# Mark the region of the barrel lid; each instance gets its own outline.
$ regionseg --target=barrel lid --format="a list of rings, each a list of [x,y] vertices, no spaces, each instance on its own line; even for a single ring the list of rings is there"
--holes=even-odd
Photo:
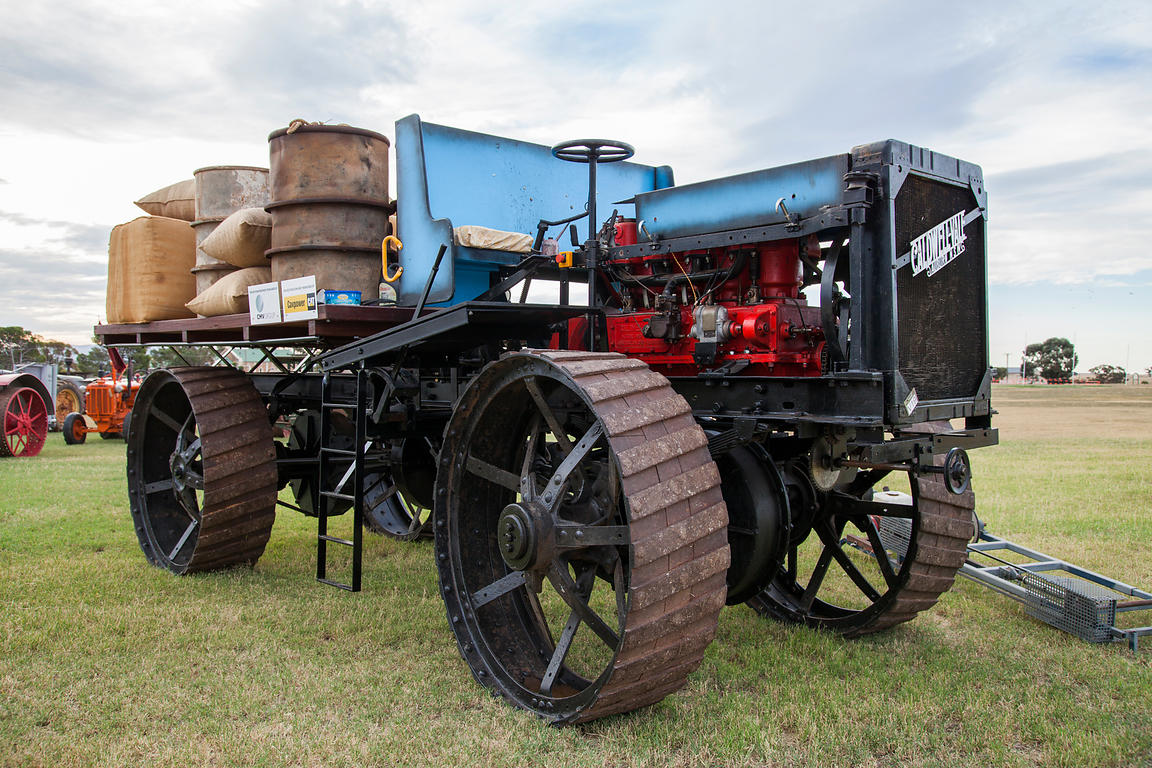
[[[200,168],[194,171],[194,175],[212,171],[223,171],[242,170],[262,172],[268,173],[270,168],[264,167],[247,166],[235,165],[218,165]]]
[[[345,125],[301,124],[292,133],[314,132],[341,133],[364,136],[381,141],[390,146],[390,140],[385,136],[374,131]],[[272,132],[268,137],[268,141],[288,135],[289,128],[285,127]]]

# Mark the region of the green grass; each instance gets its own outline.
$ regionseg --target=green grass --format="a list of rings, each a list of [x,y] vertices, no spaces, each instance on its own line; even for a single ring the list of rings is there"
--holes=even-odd
[[[364,593],[349,594],[314,583],[314,522],[283,511],[257,568],[181,579],[148,565],[138,549],[127,511],[122,442],[96,440],[70,448],[55,434],[39,458],[0,461],[0,765],[86,766],[93,765],[448,765],[1091,766],[1152,765],[1152,639],[1138,656],[1121,646],[1091,646],[1027,618],[1016,604],[964,579],[929,613],[884,635],[857,641],[762,621],[744,606],[724,610],[716,640],[684,689],[651,708],[576,728],[554,729],[486,695],[458,656],[437,592],[431,545],[367,538]],[[1136,387],[996,388],[1002,445],[972,452],[981,515],[990,530],[1145,588],[1152,587],[1152,394]]]

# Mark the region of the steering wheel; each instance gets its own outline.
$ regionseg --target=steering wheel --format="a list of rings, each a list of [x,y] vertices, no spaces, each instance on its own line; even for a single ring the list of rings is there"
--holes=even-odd
[[[587,139],[569,141],[558,144],[551,148],[551,154],[558,159],[572,162],[587,163],[593,162],[600,163],[606,163],[622,161],[632,157],[635,153],[634,147],[624,142],[608,140]]]

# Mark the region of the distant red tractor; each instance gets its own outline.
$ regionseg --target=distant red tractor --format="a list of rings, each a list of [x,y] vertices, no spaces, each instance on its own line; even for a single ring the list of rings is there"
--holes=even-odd
[[[134,379],[130,365],[126,365],[117,349],[108,349],[112,370],[111,375],[102,377],[88,384],[85,391],[85,413],[69,413],[63,423],[63,434],[65,442],[70,445],[84,443],[89,432],[96,432],[104,439],[126,438],[129,424],[129,418],[140,383]]]
[[[0,375],[0,457],[33,457],[40,452],[46,440],[48,428],[48,412],[46,404],[53,401],[47,389],[39,379],[28,373],[12,373]]]

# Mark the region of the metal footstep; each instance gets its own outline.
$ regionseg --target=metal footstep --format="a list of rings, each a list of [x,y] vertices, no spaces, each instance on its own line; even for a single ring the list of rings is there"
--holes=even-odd
[[[989,533],[978,525],[978,539],[967,546],[969,557],[958,573],[1022,603],[1029,615],[1085,641],[1095,643],[1126,641],[1133,652],[1137,651],[1140,637],[1152,635],[1152,626],[1122,628],[1117,626],[1117,617],[1121,614],[1139,611],[1152,611],[1152,594],[1119,581]],[[905,518],[881,517],[878,521],[878,532],[885,549],[901,560],[907,551],[911,522]],[[911,497],[898,492],[886,491],[876,495],[877,499],[895,503],[911,503]],[[874,554],[866,542],[849,541],[861,549]]]

